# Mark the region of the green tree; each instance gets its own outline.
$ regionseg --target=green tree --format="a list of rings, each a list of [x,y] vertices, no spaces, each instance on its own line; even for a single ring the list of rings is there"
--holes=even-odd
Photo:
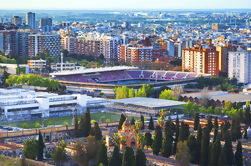
[[[134,152],[132,148],[127,146],[124,153],[122,164],[124,166],[135,166],[136,165],[135,162]]]
[[[225,145],[221,150],[220,156],[219,157],[218,166],[227,166],[227,157]]]
[[[218,135],[218,129],[216,128],[215,127],[213,139],[213,144],[215,142]]]
[[[229,165],[233,165],[235,164],[234,160],[234,156],[232,148],[231,135],[229,130],[227,131],[225,131],[225,144],[227,159],[227,164]]]
[[[245,105],[247,106],[250,106],[250,102],[247,98],[246,103]]]
[[[180,127],[179,122],[179,118],[177,114],[175,129],[175,141],[173,149],[173,154],[176,154],[177,145],[179,136],[179,127],[180,129],[179,125]]]
[[[102,140],[102,131],[101,131],[97,122],[94,123],[94,128],[93,128],[97,142],[98,141]],[[104,164],[104,163],[103,162],[103,164]]]
[[[177,102],[177,99],[172,96],[172,90],[169,90],[165,89],[165,90],[160,93],[162,94],[159,94],[159,99],[172,100],[176,100]]]
[[[240,119],[240,123],[243,123],[244,121],[244,117],[242,108],[240,108],[239,110],[238,117],[239,121]]]
[[[99,59],[102,61],[105,59],[103,54],[102,52],[99,56]]]
[[[74,120],[74,134],[77,139],[79,135],[78,134],[78,122],[77,113],[75,113]]]
[[[218,123],[218,118],[219,117],[215,116],[214,124],[214,128],[217,129],[219,128]]]
[[[131,124],[131,125],[135,125],[135,121],[134,117],[132,117]]]
[[[209,133],[210,133],[213,127],[212,118],[211,116],[208,116],[207,129]]]
[[[121,114],[121,116],[118,127],[118,130],[122,129],[122,126],[124,122],[126,119],[127,118],[123,115],[125,114]]]
[[[134,89],[132,87],[130,90],[129,88],[128,98],[133,98],[134,96]]]
[[[66,160],[67,155],[66,152],[65,148],[67,144],[64,140],[62,140],[57,148],[53,151],[52,156],[51,156],[53,161],[56,163],[58,164],[56,165],[61,165],[62,162],[63,164]]]
[[[237,140],[241,138],[242,137],[241,132],[240,122],[239,118],[236,118],[234,129],[235,140],[236,138]]]
[[[108,166],[107,150],[106,146],[104,145],[106,144],[102,144],[100,149],[98,155],[97,163],[100,164],[102,163],[104,166]]]
[[[219,137],[219,136],[217,133],[216,139],[212,146],[211,156],[210,165],[211,166],[218,166],[220,153],[221,151],[221,145]]]
[[[148,129],[150,130],[154,130],[154,124],[152,116],[151,117],[149,123]]]
[[[197,158],[196,143],[196,139],[194,135],[190,135],[187,142],[187,145],[189,148],[191,158],[190,159],[190,163],[195,164],[196,164]]]
[[[27,123],[25,122],[22,126],[23,129],[29,129],[29,127]]]
[[[235,155],[235,162],[236,166],[243,166],[243,159],[242,150],[242,146],[240,141],[238,141],[237,147]]]
[[[64,57],[66,57],[68,54],[69,53],[67,49],[64,49],[60,52],[62,52]]]
[[[142,149],[138,149],[136,152],[136,164],[134,165],[139,166],[146,166],[146,156],[144,152],[143,153]]]
[[[89,136],[89,135],[91,128],[91,120],[89,107],[87,107],[83,120],[83,125],[84,123],[83,127],[84,125],[83,132],[83,136],[85,137]]]
[[[110,160],[109,165],[110,166],[121,166],[122,162],[122,160],[121,156],[119,152],[119,149],[117,145],[115,145],[114,148],[113,154]]]
[[[203,131],[201,143],[201,163],[200,161],[201,166],[208,166],[209,162],[209,136],[210,138],[209,133],[205,127],[203,130]]]
[[[200,163],[201,149],[202,134],[202,129],[200,123],[198,126],[197,135],[196,144],[197,158],[197,163]]]
[[[48,126],[50,126],[54,124],[50,121],[49,120]]]
[[[189,166],[190,164],[190,159],[191,157],[189,151],[189,147],[187,145],[187,141],[182,142],[182,141],[178,143],[177,146],[177,151],[176,158],[178,162],[181,166]]]
[[[145,129],[144,122],[144,117],[145,116],[141,115],[141,119],[140,117],[142,125],[141,130]]]
[[[34,126],[36,127],[34,128],[40,128],[40,125],[38,121],[37,121]]]
[[[190,134],[189,129],[189,125],[184,123],[182,120],[181,125],[181,127],[179,131],[179,135],[178,142],[182,141],[183,143],[186,139],[187,141]]]
[[[32,139],[34,140],[28,140],[23,143],[24,147],[23,148],[23,152],[22,152],[25,157],[30,159],[35,160],[36,156],[37,158],[38,152],[38,140]]]
[[[37,155],[38,159],[43,159],[43,151],[45,147],[45,144],[44,144],[42,135],[40,131],[39,132],[38,148],[38,157]]]
[[[165,130],[165,137],[162,144],[162,150],[161,152],[163,157],[167,157],[171,156],[172,152],[173,135],[173,133],[171,129],[171,125],[169,121],[166,121]]]
[[[197,113],[195,114],[194,123],[194,130],[196,131],[198,127],[199,121],[199,113]]]
[[[245,109],[244,117],[244,121],[246,125],[250,125],[251,121],[250,109],[250,105],[247,105]]]
[[[152,145],[152,140],[153,142],[152,137],[152,136],[150,132],[146,132],[145,135],[147,148]]]
[[[158,155],[160,151],[160,150],[162,147],[162,133],[161,128],[160,126],[156,126],[155,130],[155,134],[154,139],[152,144],[153,154]]]
[[[203,76],[199,77],[199,79],[197,81],[197,85],[198,83],[197,87],[200,89],[203,89],[205,85],[205,80]]]

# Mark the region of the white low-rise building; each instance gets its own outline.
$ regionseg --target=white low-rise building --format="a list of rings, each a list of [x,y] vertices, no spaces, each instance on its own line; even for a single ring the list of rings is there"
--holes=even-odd
[[[36,92],[32,90],[22,89],[14,89],[8,90],[4,89],[0,89],[0,101],[1,115],[2,119],[15,120],[22,120],[29,119],[33,117],[41,117],[64,116],[68,116],[72,115],[75,111],[78,113],[82,113],[86,110],[85,108],[99,105],[100,106],[106,104],[106,99],[100,98],[93,98],[84,94],[60,95],[52,93],[42,92]]]

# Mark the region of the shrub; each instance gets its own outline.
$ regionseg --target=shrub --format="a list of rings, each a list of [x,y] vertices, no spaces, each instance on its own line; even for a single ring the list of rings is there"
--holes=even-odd
[[[46,153],[45,156],[47,158],[51,158],[51,154],[50,153]]]
[[[104,95],[104,93],[102,92],[100,92],[99,95]]]

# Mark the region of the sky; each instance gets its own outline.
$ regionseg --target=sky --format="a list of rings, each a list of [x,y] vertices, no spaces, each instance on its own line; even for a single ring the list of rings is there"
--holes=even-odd
[[[67,10],[74,10],[72,9],[81,10],[87,10],[85,9],[94,10],[105,10],[128,9],[239,9],[243,8],[247,9],[247,8],[251,9],[251,0],[38,0],[13,0],[9,1],[6,1],[0,5],[0,9],[18,9],[23,10],[27,9],[40,10],[58,10],[62,9]]]

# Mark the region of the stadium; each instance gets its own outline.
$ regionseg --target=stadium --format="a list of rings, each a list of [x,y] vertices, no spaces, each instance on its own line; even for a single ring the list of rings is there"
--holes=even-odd
[[[193,82],[201,76],[208,77],[212,75],[206,74],[202,74],[187,72],[174,71],[152,70],[141,70],[137,67],[123,66],[116,66],[114,67],[95,68],[87,69],[75,70],[63,71],[59,71],[52,73],[50,73],[50,77],[54,79],[59,81],[61,85],[71,86],[84,87],[104,89],[113,89],[114,87],[123,86],[138,88],[142,86],[142,84],[150,83],[154,87],[158,87],[167,85],[180,84],[189,82]]]

